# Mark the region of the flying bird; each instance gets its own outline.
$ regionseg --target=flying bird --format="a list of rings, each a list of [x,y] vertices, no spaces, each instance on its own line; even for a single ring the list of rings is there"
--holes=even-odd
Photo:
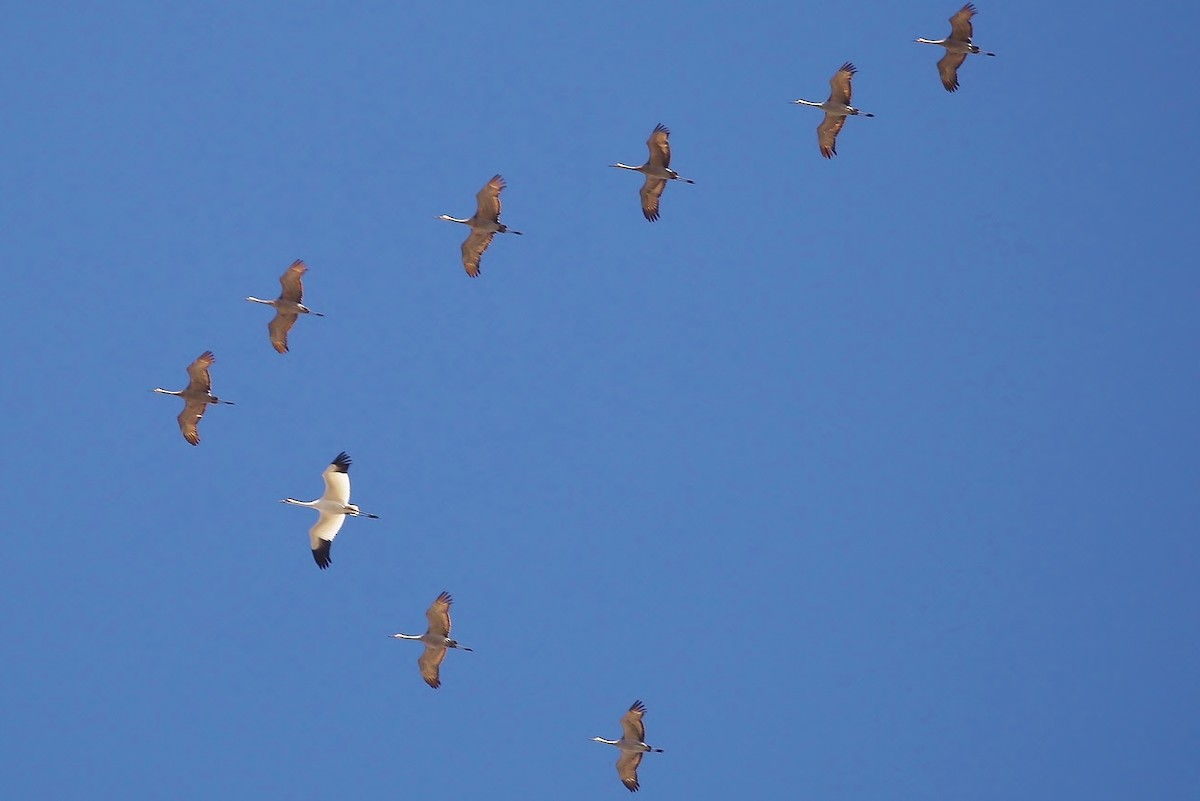
[[[668,180],[681,180],[694,185],[694,180],[684,178],[669,168],[671,157],[669,142],[670,130],[660,122],[653,130],[647,142],[649,153],[648,161],[642,166],[633,166],[618,162],[609,166],[641,172],[646,176],[640,192],[641,205],[644,217],[651,223],[659,218],[659,201]]]
[[[850,105],[852,94],[851,82],[858,69],[848,60],[839,69],[830,80],[831,94],[824,103],[800,99],[791,102],[798,104],[816,107],[826,112],[824,118],[817,129],[818,142],[821,154],[828,159],[836,155],[836,139],[845,122],[847,116],[855,116],[874,117],[872,113],[865,112]]]
[[[979,54],[992,56],[996,54],[982,50],[972,42],[973,28],[971,20],[977,11],[973,3],[968,2],[949,19],[952,29],[950,35],[943,39],[935,40],[916,38],[915,42],[943,46],[947,51],[937,65],[944,88],[950,92],[955,92],[959,87],[957,72],[969,54]]]
[[[319,513],[317,521],[310,530],[310,541],[314,560],[320,569],[325,570],[331,563],[331,545],[347,516],[361,516],[379,520],[377,515],[361,512],[358,506],[349,503],[350,493],[350,484],[348,473],[352,460],[342,451],[323,472],[325,491],[321,498],[306,503],[289,497],[279,502],[317,509]]]
[[[424,651],[417,661],[422,677],[431,688],[437,689],[440,685],[440,666],[446,655],[448,649],[454,648],[471,652],[473,649],[462,646],[449,637],[451,627],[450,610],[453,599],[447,592],[442,592],[427,610],[426,615],[428,622],[427,632],[420,635],[397,634],[389,635],[393,638],[422,641],[425,645]]]
[[[301,303],[303,294],[303,284],[302,277],[307,270],[304,260],[295,260],[280,277],[281,295],[275,300],[260,299],[252,296],[245,299],[249,301],[273,306],[277,312],[268,325],[268,329],[271,342],[276,351],[283,354],[288,352],[287,335],[301,314],[312,314],[321,318],[325,315],[313,311]]]
[[[651,746],[644,742],[645,730],[643,719],[646,709],[643,703],[639,700],[633,703],[621,720],[623,735],[619,740],[609,740],[599,737],[590,738],[594,741],[613,745],[619,748],[621,753],[616,763],[617,772],[623,784],[632,792],[637,792],[639,788],[637,770],[645,752],[663,753],[663,749]]]
[[[499,193],[507,186],[501,175],[495,175],[477,194],[477,209],[475,215],[468,219],[455,218],[448,215],[440,215],[439,219],[469,225],[472,231],[461,245],[462,263],[469,277],[477,277],[480,272],[480,262],[482,255],[487,249],[496,233],[510,233],[522,236],[522,232],[510,229],[499,221],[502,206]]]
[[[188,386],[181,390],[174,391],[156,387],[152,392],[182,397],[184,401],[184,407],[177,419],[180,430],[185,440],[194,446],[199,444],[198,424],[205,412],[208,404],[223,404],[233,405],[233,402],[222,400],[212,395],[209,368],[216,360],[212,351],[206,351],[190,364],[187,369],[189,380]]]

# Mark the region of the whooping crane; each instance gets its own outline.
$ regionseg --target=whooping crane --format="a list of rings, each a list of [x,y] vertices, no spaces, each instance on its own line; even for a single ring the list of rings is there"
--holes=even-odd
[[[462,263],[468,275],[473,278],[479,276],[481,256],[489,246],[496,233],[510,233],[522,236],[522,232],[510,229],[499,221],[502,206],[499,193],[507,186],[501,175],[495,175],[477,194],[477,209],[475,215],[468,219],[461,219],[442,214],[439,219],[469,225],[472,231],[461,246]]]
[[[663,749],[651,746],[644,742],[645,730],[643,719],[646,709],[643,703],[639,700],[634,702],[621,720],[623,735],[619,740],[609,740],[599,737],[590,738],[594,741],[613,745],[619,748],[621,752],[616,764],[618,774],[623,784],[632,792],[637,792],[639,788],[637,770],[645,752],[663,753]]]
[[[224,403],[233,406],[233,402],[222,400],[212,395],[209,368],[216,360],[212,351],[205,351],[187,367],[189,382],[187,387],[178,391],[156,388],[152,392],[182,397],[184,401],[184,407],[177,419],[180,430],[185,440],[194,446],[199,444],[198,424],[205,412],[208,404]]]
[[[326,569],[331,563],[330,551],[332,542],[348,516],[361,516],[379,520],[377,515],[361,512],[358,506],[349,503],[350,485],[348,472],[352,461],[345,452],[341,452],[323,472],[325,492],[318,500],[306,502],[287,497],[279,502],[317,509],[319,513],[318,520],[310,530],[310,541],[314,559],[321,570]]]
[[[824,119],[817,128],[818,142],[821,154],[828,159],[836,155],[836,139],[845,122],[847,116],[855,116],[874,117],[872,113],[864,112],[851,106],[852,89],[851,82],[857,68],[848,60],[839,69],[830,80],[831,94],[824,103],[800,99],[791,102],[798,104],[816,107],[825,111]]]
[[[994,53],[983,51],[972,42],[973,28],[971,18],[978,12],[973,3],[968,2],[949,19],[952,27],[951,34],[944,39],[936,40],[917,38],[915,42],[944,46],[947,52],[937,65],[944,88],[950,92],[954,92],[960,87],[956,72],[969,54],[980,54],[995,57]]]
[[[448,636],[451,628],[450,609],[453,600],[449,593],[442,591],[426,612],[428,623],[427,631],[422,635],[394,634],[389,636],[393,638],[422,641],[425,645],[424,651],[417,661],[422,677],[431,688],[437,689],[440,685],[440,666],[450,648],[472,651],[473,649],[462,646]]]
[[[267,324],[272,345],[281,355],[288,352],[287,335],[297,320],[299,314],[312,314],[321,318],[325,315],[313,311],[301,303],[303,292],[302,276],[308,270],[303,260],[295,260],[279,278],[282,289],[280,296],[274,300],[261,299],[251,296],[245,300],[272,306],[276,309],[275,317]]]
[[[684,178],[669,168],[671,157],[669,142],[670,131],[665,125],[658,123],[646,143],[650,154],[647,161],[643,166],[633,166],[618,162],[609,166],[641,172],[646,176],[640,192],[641,205],[645,219],[652,222],[659,218],[659,201],[668,180],[681,180],[694,185],[694,180]]]

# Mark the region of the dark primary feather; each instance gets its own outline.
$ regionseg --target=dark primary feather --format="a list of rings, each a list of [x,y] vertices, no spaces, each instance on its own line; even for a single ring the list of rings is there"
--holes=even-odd
[[[637,792],[640,788],[637,771],[643,756],[643,752],[623,752],[619,757],[616,764],[618,774],[624,786],[632,792]]]
[[[319,540],[319,546],[311,550],[315,561],[318,567],[323,570],[329,567],[331,563],[331,549],[332,541],[328,540]]]
[[[337,455],[331,464],[338,472],[347,473],[351,465],[351,460],[347,453],[343,451]]]
[[[497,222],[502,208],[500,193],[507,185],[501,175],[497,174],[483,187],[477,195],[477,216],[482,219],[487,219],[493,222]]]

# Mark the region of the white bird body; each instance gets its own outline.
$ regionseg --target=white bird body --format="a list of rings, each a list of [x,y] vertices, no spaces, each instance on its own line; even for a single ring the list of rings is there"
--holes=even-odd
[[[957,75],[958,69],[969,54],[978,54],[995,57],[995,53],[984,51],[972,42],[973,30],[972,17],[978,12],[973,3],[968,2],[949,19],[952,27],[951,33],[946,38],[937,40],[918,38],[914,42],[942,46],[948,53],[936,64],[944,87],[948,92],[955,92],[959,87]]]
[[[428,623],[427,631],[419,636],[400,633],[389,635],[393,638],[420,641],[426,646],[418,660],[418,664],[422,677],[431,688],[437,689],[440,685],[440,666],[448,650],[452,648],[467,651],[473,650],[458,643],[449,637],[451,625],[450,610],[453,600],[449,593],[442,591],[426,612]]]
[[[377,515],[361,512],[358,506],[350,503],[350,484],[348,472],[352,460],[342,451],[323,472],[325,491],[321,498],[306,502],[287,497],[279,502],[316,509],[319,513],[318,520],[310,530],[310,542],[314,558],[319,568],[326,569],[331,563],[330,551],[332,542],[340,530],[347,516],[363,516],[374,519],[379,519]]]
[[[616,764],[618,774],[623,784],[632,792],[637,792],[640,787],[637,774],[637,770],[644,753],[651,752],[663,753],[663,749],[649,745],[644,741],[645,731],[643,719],[647,707],[639,700],[633,703],[621,720],[623,734],[619,740],[611,740],[599,737],[590,738],[594,741],[615,746],[620,750],[621,754]]]

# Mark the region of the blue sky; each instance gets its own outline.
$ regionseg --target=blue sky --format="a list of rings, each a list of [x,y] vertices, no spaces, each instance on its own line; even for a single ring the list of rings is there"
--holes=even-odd
[[[1196,8],[1161,9],[1153,22],[1118,4],[982,2],[975,39],[999,57],[967,61],[955,96],[939,86],[936,49],[910,40],[945,36],[956,3],[736,4],[439,4],[25,4],[8,8],[0,64],[0,258],[5,276],[3,442],[8,455],[0,769],[13,798],[247,799],[624,797],[605,738],[634,698],[647,703],[647,739],[668,751],[642,763],[645,798],[1194,798],[1200,791],[1197,624],[1200,281],[1190,230],[1197,202],[1196,112],[1189,100]],[[306,545],[313,514],[275,502],[320,493],[320,471],[341,449],[353,456],[353,499],[383,520],[348,520],[322,573]],[[434,217],[471,215],[474,195],[493,173],[506,176],[504,220],[527,235],[497,238],[473,281],[458,263],[464,230]],[[455,595],[455,635],[477,652],[449,655],[436,693],[417,676],[417,646],[384,635],[421,630],[426,606],[444,588]],[[327,317],[299,321],[286,357],[268,345],[268,310],[241,299],[276,292],[278,275],[296,257],[307,260],[306,300]],[[605,165],[640,162],[656,122],[672,127],[673,166],[697,184],[667,187],[660,221],[647,225],[638,208],[639,177]],[[818,112],[787,101],[825,98],[830,75],[845,59],[856,62],[855,102],[878,117],[848,120],[832,162],[817,153]],[[176,430],[179,403],[146,390],[184,385],[186,364],[211,348],[215,392],[237,403],[208,411],[195,449]]]

